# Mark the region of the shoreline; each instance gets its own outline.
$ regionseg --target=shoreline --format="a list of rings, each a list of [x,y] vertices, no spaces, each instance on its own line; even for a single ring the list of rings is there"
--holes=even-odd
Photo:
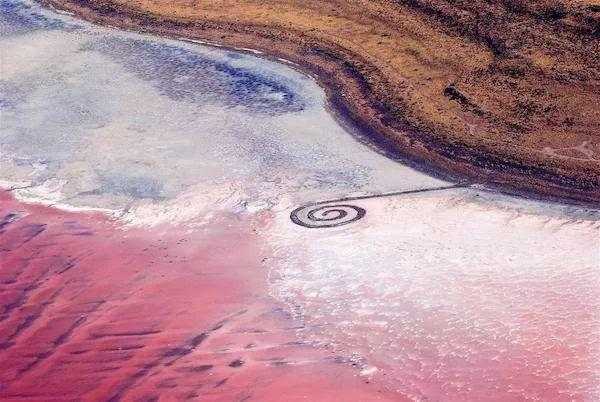
[[[107,1],[98,4],[85,0],[38,0],[41,4],[99,25],[156,35],[184,41],[203,41],[203,45],[229,49],[280,62],[285,59],[287,65],[313,78],[326,94],[328,111],[344,126],[351,127],[357,140],[364,143],[385,156],[435,177],[450,181],[475,184],[506,194],[559,203],[597,207],[600,200],[600,182],[593,172],[571,172],[578,175],[559,174],[541,166],[528,165],[515,158],[511,160],[483,149],[474,149],[459,143],[449,143],[398,118],[394,113],[396,106],[377,98],[368,80],[354,64],[361,59],[356,54],[343,58],[346,49],[336,49],[341,56],[323,46],[314,46],[308,49],[299,41],[295,44],[292,38],[303,34],[291,31],[284,35],[271,27],[240,25],[234,27],[226,22],[177,20],[143,12]]]

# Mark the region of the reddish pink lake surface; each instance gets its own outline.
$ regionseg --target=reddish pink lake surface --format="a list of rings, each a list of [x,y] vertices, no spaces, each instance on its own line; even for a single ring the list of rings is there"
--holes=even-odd
[[[296,334],[298,324],[265,291],[264,249],[257,233],[262,224],[260,217],[251,223],[236,223],[224,215],[212,228],[209,236],[175,229],[123,230],[101,215],[63,212],[55,209],[17,202],[3,191],[0,200],[1,229],[0,233],[1,291],[0,356],[0,399],[5,400],[138,400],[181,400],[201,396],[201,400],[226,401],[253,399],[263,401],[300,400],[321,401],[342,400],[381,401],[399,398],[359,377],[351,365],[325,348],[313,348],[303,343]]]
[[[319,317],[314,300],[298,300],[314,316],[301,321],[287,314],[288,309],[269,295],[267,284],[268,264],[273,256],[269,243],[259,234],[266,230],[273,217],[266,211],[244,221],[223,213],[202,230],[166,225],[150,228],[126,228],[101,214],[69,212],[15,201],[7,192],[0,193],[0,252],[2,293],[0,400],[172,400],[195,399],[215,401],[251,400],[270,401],[290,400],[331,401],[375,401],[420,399],[415,392],[435,400],[458,400],[476,395],[478,400],[583,400],[594,392],[597,377],[594,345],[597,301],[588,300],[584,284],[579,295],[565,278],[571,297],[554,298],[553,292],[561,292],[560,278],[548,278],[556,290],[541,291],[536,283],[518,283],[511,290],[504,284],[483,284],[518,299],[529,293],[542,299],[520,318],[514,334],[502,339],[503,332],[466,323],[442,309],[424,315],[421,308],[395,307],[392,302],[380,312],[409,311],[425,332],[408,333],[403,322],[382,325],[367,314],[362,322],[346,312],[353,323],[349,328],[334,311],[331,317]],[[363,284],[358,291],[363,298],[379,299],[378,291]],[[482,318],[492,306],[477,303],[478,295],[473,294],[474,308]],[[413,349],[415,359],[395,359]],[[354,297],[346,291],[349,312]],[[464,287],[476,289],[471,277]],[[556,314],[562,315],[558,329],[555,322]],[[333,343],[311,341],[315,336]]]

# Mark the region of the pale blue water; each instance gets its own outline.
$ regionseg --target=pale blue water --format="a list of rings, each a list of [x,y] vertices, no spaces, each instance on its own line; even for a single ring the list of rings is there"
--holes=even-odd
[[[43,9],[33,3],[14,0],[3,0],[1,4],[3,75],[0,85],[2,111],[0,168],[0,180],[31,185],[29,193],[81,207],[125,209],[140,202],[170,200],[197,185],[240,183],[250,199],[277,199],[283,195],[306,200],[324,196],[339,196],[358,191],[374,192],[427,187],[444,183],[390,161],[358,142],[349,128],[342,127],[327,111],[323,92],[313,80],[287,66],[248,54],[96,27]],[[395,177],[387,174],[388,168],[404,173]]]

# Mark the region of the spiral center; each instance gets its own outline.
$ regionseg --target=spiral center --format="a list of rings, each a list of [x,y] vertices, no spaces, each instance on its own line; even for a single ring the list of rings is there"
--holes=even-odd
[[[309,228],[325,228],[339,226],[351,223],[365,216],[366,212],[363,208],[352,205],[344,204],[342,205],[309,205],[298,208],[291,213],[290,217],[293,222],[301,226]]]

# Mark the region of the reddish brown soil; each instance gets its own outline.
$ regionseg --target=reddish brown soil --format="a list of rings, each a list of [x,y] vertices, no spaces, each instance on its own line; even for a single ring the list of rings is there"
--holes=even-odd
[[[265,263],[261,249],[263,245],[256,232],[262,225],[260,220],[248,226],[226,217],[210,228],[209,235],[189,232],[183,228],[123,229],[101,215],[62,212],[55,209],[16,202],[7,192],[0,193],[0,400],[62,401],[79,400],[163,400],[242,401],[248,399],[266,401],[309,401],[357,400],[364,401],[396,401],[404,399],[365,381],[352,366],[327,350],[306,345],[295,334],[296,323],[266,294]]]
[[[229,45],[259,49],[270,55],[289,59],[316,76],[327,90],[334,109],[357,124],[372,136],[386,138],[408,162],[451,178],[477,181],[512,192],[554,196],[569,201],[596,203],[600,200],[600,93],[600,3],[596,0],[506,0],[494,2],[479,0],[399,0],[395,1],[373,0],[216,0],[197,2],[182,0],[42,0],[57,7],[67,9],[88,20],[168,36],[198,38]]]

